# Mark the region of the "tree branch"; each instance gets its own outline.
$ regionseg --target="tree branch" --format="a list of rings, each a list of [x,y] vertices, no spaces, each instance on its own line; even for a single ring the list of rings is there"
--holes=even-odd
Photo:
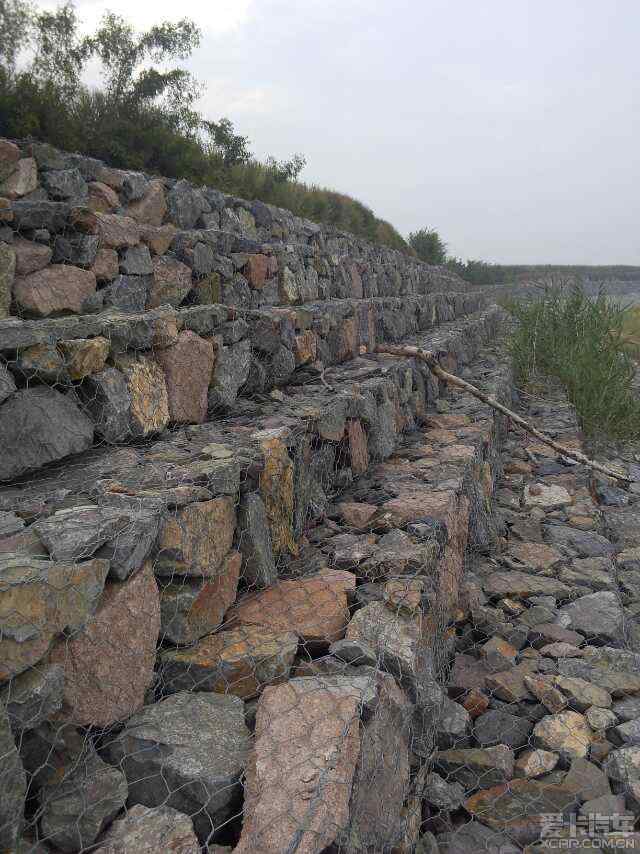
[[[485,394],[477,388],[464,380],[444,370],[439,364],[433,353],[414,346],[384,344],[376,347],[377,353],[413,358],[423,361],[434,375],[448,384],[468,393],[508,417],[516,424],[540,441],[564,456],[616,480],[626,483],[631,483],[631,478],[619,472],[590,459],[580,452],[562,445],[540,431],[520,416],[493,398]]]

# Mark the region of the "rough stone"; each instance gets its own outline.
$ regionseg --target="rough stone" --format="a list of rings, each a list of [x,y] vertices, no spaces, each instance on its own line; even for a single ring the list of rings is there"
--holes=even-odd
[[[374,602],[357,611],[349,623],[345,638],[366,643],[374,652],[379,661],[399,678],[410,679],[416,675],[418,645],[420,637],[420,618],[391,612],[382,602]]]
[[[570,619],[569,627],[574,630],[584,635],[589,639],[598,638],[619,643],[623,634],[623,612],[618,595],[612,591],[601,591],[583,596],[562,608],[560,613],[568,615]]]
[[[125,816],[115,821],[107,831],[94,854],[159,854],[159,852],[172,852],[172,854],[200,854],[201,848],[194,832],[192,818],[166,805],[151,808],[138,804],[128,809]],[[218,846],[208,846],[208,851],[213,853]]]
[[[2,794],[0,801],[0,849],[9,852],[14,852],[22,829],[25,803],[27,792],[27,778],[16,745],[7,714],[6,709],[0,704],[0,755],[2,759],[0,766],[0,790]]]
[[[158,554],[154,566],[156,573],[162,575],[189,575],[201,577],[216,577],[219,573],[223,560],[231,547],[236,523],[236,518],[234,501],[231,497],[222,496],[205,502],[196,502],[183,508],[164,520],[158,540]]]
[[[97,213],[90,221],[90,233],[95,233],[99,236],[102,246],[113,249],[121,249],[137,245],[140,241],[140,232],[138,224],[131,217],[107,213]]]
[[[245,766],[249,747],[249,733],[245,726],[242,700],[234,696],[209,693],[178,693],[143,709],[128,720],[123,731],[111,741],[108,748],[109,760],[124,771],[129,785],[129,805],[140,804],[151,807],[167,806],[193,817],[195,829],[200,841],[204,842],[232,813],[240,788],[240,778]]]
[[[212,344],[189,330],[179,334],[177,343],[156,352],[155,357],[164,371],[168,397],[170,418],[173,423],[201,423],[205,420],[207,409],[207,392],[214,362],[214,356]]]
[[[110,346],[108,340],[101,336],[89,339],[77,339],[59,342],[59,346],[65,358],[65,366],[69,376],[73,380],[81,380],[90,375],[98,373],[104,368]]]
[[[0,558],[0,675],[0,680],[8,679],[25,670],[43,658],[55,636],[65,630],[72,631],[80,629],[88,620],[98,603],[108,570],[108,563],[100,559],[74,565],[60,564],[28,556],[8,555]]]
[[[157,638],[160,630],[160,611],[158,591],[151,566],[147,564],[144,569],[124,582],[111,582],[107,584],[95,614],[86,624],[83,630],[70,639],[61,640],[52,649],[50,660],[64,667],[65,676],[63,714],[77,725],[105,727],[128,717],[143,706],[146,691],[152,681]]]
[[[277,633],[261,626],[249,625],[205,637],[194,646],[184,650],[169,651],[161,655],[163,688],[168,693],[183,691],[213,691],[218,693],[233,694],[246,700],[256,696],[267,685],[284,681],[288,676],[298,648],[298,636],[292,632]]]
[[[123,807],[127,799],[127,783],[123,772],[103,762],[94,751],[69,774],[60,781],[46,786],[40,791],[42,833],[46,839],[64,852],[77,852],[93,845],[101,831]]]
[[[266,587],[276,582],[277,578],[277,572],[274,560],[268,520],[264,503],[258,494],[250,493],[242,497],[238,513],[238,546],[243,556],[243,563],[242,574],[246,584],[250,587]]]
[[[119,260],[116,250],[105,247],[101,247],[97,251],[94,261],[90,268],[96,277],[96,280],[100,282],[111,282],[118,276],[119,270]]]
[[[172,257],[161,255],[155,255],[152,260],[153,281],[150,290],[147,302],[147,309],[155,308],[159,306],[168,304],[176,307],[180,305],[192,287],[192,278],[191,269],[185,264]]]
[[[37,317],[44,317],[65,312],[82,313],[84,303],[96,290],[96,279],[94,274],[90,271],[69,265],[55,264],[15,280],[13,291],[16,302],[23,311]]]
[[[329,644],[343,637],[349,618],[347,602],[347,593],[355,589],[355,576],[345,571],[327,569],[302,579],[281,581],[259,592],[245,596],[228,612],[227,618],[230,624],[260,625],[277,632],[295,632],[303,642],[318,642]]]
[[[61,510],[44,519],[34,523],[34,527],[53,560],[62,562],[90,558],[100,546],[123,530],[128,525],[128,516],[120,511],[108,508],[100,508],[94,504]]]
[[[488,595],[495,596],[513,596],[523,598],[539,595],[548,595],[563,598],[568,597],[570,590],[566,585],[554,579],[536,576],[528,573],[516,571],[496,572],[489,575],[483,582],[483,588]]]
[[[0,364],[0,404],[10,397],[16,390],[16,386],[14,378],[4,366]]]
[[[70,200],[68,199],[80,200],[87,195],[87,185],[82,175],[78,169],[66,169],[45,171],[42,175],[42,182],[52,200]]]
[[[548,814],[567,814],[575,809],[575,794],[563,784],[553,784],[542,781],[526,779],[517,779],[505,784],[480,791],[465,802],[465,809],[474,817],[496,830],[505,832],[509,838],[521,845],[533,842],[539,838],[541,829],[542,816]]]
[[[139,223],[158,227],[161,226],[165,215],[167,211],[167,206],[164,188],[162,181],[150,181],[143,196],[129,205],[126,210],[127,215],[135,220]]]
[[[106,184],[99,181],[93,181],[88,184],[88,207],[93,211],[97,213],[108,213],[120,206],[120,200],[118,194],[110,187]]]
[[[584,716],[573,711],[564,711],[557,714],[547,716],[535,725],[533,735],[536,746],[557,753],[564,758],[583,758],[587,756],[591,742],[593,738],[593,734]]]
[[[567,490],[561,486],[554,484],[535,483],[526,485],[524,492],[524,505],[527,507],[540,507],[547,511],[553,510],[570,504],[574,501]]]
[[[195,579],[187,577],[173,579],[167,584],[160,583],[161,623],[161,636],[163,640],[179,644],[186,644],[194,642],[218,628],[222,623],[227,610],[235,602],[240,574],[241,557],[238,552],[231,552],[224,560],[221,568],[213,578]]]
[[[18,146],[6,139],[0,139],[0,181],[4,181],[16,170],[18,162],[20,159],[20,150]]]
[[[614,786],[617,790],[624,790],[625,785],[640,783],[640,746],[627,746],[611,752],[604,764],[604,769],[606,773],[613,782]]]
[[[423,792],[423,796],[425,801],[437,810],[444,811],[450,811],[458,809],[461,805],[465,798],[465,789],[458,783],[452,783],[445,780],[436,773],[430,773],[426,776]]]
[[[526,751],[519,756],[515,764],[515,777],[532,778],[541,776],[554,770],[559,760],[559,756],[555,753],[549,751],[538,749]]]
[[[16,276],[27,276],[44,268],[49,264],[52,256],[52,249],[47,245],[20,238],[13,240],[12,246],[16,256],[15,271]]]
[[[129,247],[123,251],[119,266],[122,273],[126,275],[144,276],[154,273],[149,249],[144,245],[140,244],[135,246]]]
[[[570,556],[577,556],[582,558],[604,556],[614,554],[615,548],[612,543],[604,537],[596,533],[580,531],[574,528],[561,525],[545,525],[543,529],[545,540],[550,544],[559,548]]]
[[[37,165],[35,159],[31,158],[22,158],[17,163],[15,168],[0,186],[0,195],[8,198],[12,200],[19,199],[33,192],[38,187],[38,178]]]
[[[474,735],[479,744],[484,747],[489,747],[504,744],[514,749],[521,747],[528,743],[533,727],[532,721],[503,711],[495,710],[490,710],[477,718],[474,723]]]
[[[360,749],[359,710],[363,697],[362,682],[367,683],[367,677],[334,677],[323,679],[308,677],[293,679],[283,685],[265,689],[258,704],[255,744],[248,767],[243,830],[234,854],[247,854],[258,851],[276,853],[290,847],[296,839],[298,851],[317,854],[328,847],[347,826],[349,819],[349,800]],[[310,802],[318,805],[314,811],[309,810]]]
[[[595,706],[608,709],[613,704],[609,692],[581,678],[571,677],[561,675],[552,677],[554,685],[566,696],[569,707],[579,712],[584,712],[591,706]]]
[[[222,346],[218,348],[211,378],[211,386],[208,397],[209,409],[214,413],[221,408],[228,408],[233,404],[241,387],[248,380],[251,357],[251,343],[248,339],[228,347]]]
[[[6,709],[13,732],[17,733],[35,728],[61,708],[63,698],[64,670],[59,665],[38,664],[13,679],[0,690],[0,706]]]
[[[500,745],[484,749],[480,748],[451,749],[437,752],[434,759],[434,767],[448,780],[453,780],[461,784],[468,791],[479,788],[484,788],[506,782],[513,778],[514,770],[514,755],[512,750],[504,745]]]
[[[515,846],[507,836],[491,829],[478,821],[470,820],[453,831],[439,834],[437,838],[436,848],[431,847],[424,850],[417,849],[416,854],[468,854],[472,852],[481,851],[485,854],[521,854],[522,849]]]
[[[167,195],[167,200],[168,215],[172,222],[180,228],[185,229],[192,229],[202,214],[211,210],[210,206],[202,192],[194,188],[185,180],[179,180],[172,188]]]

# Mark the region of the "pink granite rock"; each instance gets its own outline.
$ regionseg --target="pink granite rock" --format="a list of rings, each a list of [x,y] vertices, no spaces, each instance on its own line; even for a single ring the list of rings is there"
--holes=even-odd
[[[96,291],[96,278],[93,272],[69,265],[55,264],[14,281],[14,298],[22,310],[38,317],[44,317],[65,312],[82,313],[84,301]]]
[[[175,423],[202,423],[205,419],[207,408],[207,393],[214,361],[213,345],[190,330],[179,334],[176,344],[156,352],[155,358],[164,370],[169,400],[169,409],[171,421]]]
[[[145,694],[153,678],[156,648],[160,627],[160,610],[158,590],[151,565],[147,562],[141,571],[124,582],[112,582],[107,585],[95,615],[80,634],[58,641],[51,652],[51,662],[63,665],[65,672],[64,700],[62,713],[65,718],[76,725],[105,727],[129,717],[143,706]]]

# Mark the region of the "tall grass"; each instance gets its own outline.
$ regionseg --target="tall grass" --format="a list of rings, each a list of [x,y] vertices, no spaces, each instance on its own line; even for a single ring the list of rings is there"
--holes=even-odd
[[[558,286],[545,290],[539,300],[511,302],[507,307],[517,321],[510,339],[510,348],[517,382],[522,387],[542,378],[553,378],[560,381],[576,409],[584,432],[591,438],[599,437],[619,440],[640,437],[640,402],[634,395],[632,382],[636,369],[632,352],[626,340],[629,309],[611,299],[601,292],[595,297],[588,296],[578,284],[567,287]]]

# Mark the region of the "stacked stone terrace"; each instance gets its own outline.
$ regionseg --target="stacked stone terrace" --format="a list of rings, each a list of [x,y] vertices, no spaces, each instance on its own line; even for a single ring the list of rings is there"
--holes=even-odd
[[[40,145],[1,141],[0,146],[0,302],[6,317],[0,321],[0,740],[0,849],[31,851],[414,851],[421,831],[424,781],[435,743],[453,742],[459,704],[448,702],[437,681],[457,605],[467,546],[486,548],[496,538],[491,499],[505,424],[487,408],[464,396],[453,402],[421,364],[374,353],[379,343],[407,341],[434,351],[447,369],[464,371],[507,401],[510,395],[508,370],[482,355],[482,346],[497,335],[504,316],[482,292],[470,292],[460,279],[399,254],[326,229],[260,203],[249,203],[208,188],[111,169],[100,162]]]

